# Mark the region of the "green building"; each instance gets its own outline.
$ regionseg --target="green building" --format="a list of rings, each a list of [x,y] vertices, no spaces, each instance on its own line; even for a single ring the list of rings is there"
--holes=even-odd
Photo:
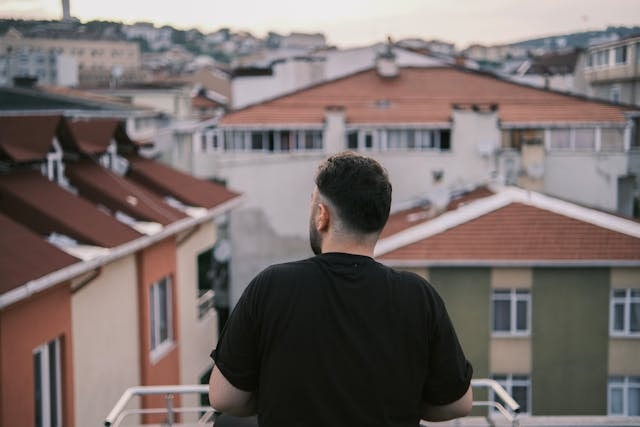
[[[520,403],[523,413],[542,416],[563,415],[640,415],[640,223],[535,193],[515,188],[490,189],[482,188],[453,199],[443,211],[425,205],[393,213],[376,249],[378,259],[388,265],[413,271],[427,278],[439,291],[446,303],[467,356],[474,364],[474,378],[494,378]]]

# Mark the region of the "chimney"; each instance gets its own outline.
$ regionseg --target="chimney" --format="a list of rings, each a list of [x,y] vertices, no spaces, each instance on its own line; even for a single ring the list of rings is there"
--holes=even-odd
[[[396,78],[399,74],[399,68],[396,62],[396,55],[392,52],[393,44],[391,39],[389,36],[385,50],[377,55],[375,63],[378,75],[383,78],[387,79],[391,79]]]

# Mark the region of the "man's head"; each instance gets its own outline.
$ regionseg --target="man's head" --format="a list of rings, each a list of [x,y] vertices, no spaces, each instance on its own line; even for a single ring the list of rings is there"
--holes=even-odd
[[[386,223],[390,211],[392,187],[385,169],[374,159],[350,152],[344,152],[332,156],[320,164],[315,180],[316,186],[310,228],[310,235],[311,245],[315,254],[320,253],[322,239],[318,229],[313,222],[318,212],[319,205],[323,205],[331,213],[331,226],[334,232],[355,240],[376,239]]]

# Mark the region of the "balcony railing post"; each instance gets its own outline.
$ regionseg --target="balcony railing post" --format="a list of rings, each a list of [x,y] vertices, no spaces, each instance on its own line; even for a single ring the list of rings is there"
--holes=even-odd
[[[173,401],[173,394],[169,393],[165,395],[167,410],[167,426],[172,427],[174,423]]]

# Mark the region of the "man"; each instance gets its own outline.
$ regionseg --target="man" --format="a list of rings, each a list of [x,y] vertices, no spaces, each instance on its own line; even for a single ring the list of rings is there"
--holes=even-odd
[[[472,398],[470,383],[473,369],[463,354],[441,298],[424,279],[412,273],[396,271],[372,259],[376,241],[388,218],[391,201],[391,186],[386,172],[376,160],[351,153],[340,153],[320,164],[312,197],[310,221],[310,244],[316,256],[305,260],[272,266],[259,273],[248,286],[233,312],[212,355],[216,364],[210,379],[210,402],[217,410],[238,416],[257,414],[259,426],[350,426],[417,426],[420,419],[439,421],[465,416],[471,410]]]

